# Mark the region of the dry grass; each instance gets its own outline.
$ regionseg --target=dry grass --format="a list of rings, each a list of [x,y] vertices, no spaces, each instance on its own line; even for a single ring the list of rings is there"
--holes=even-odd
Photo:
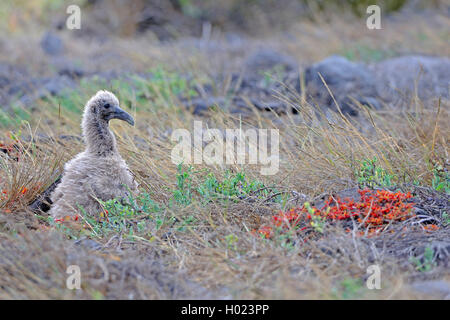
[[[299,96],[289,97],[277,95],[299,111],[297,115],[253,112],[250,116],[241,118],[224,110],[211,111],[207,116],[199,118],[184,109],[175,95],[165,97],[165,87],[148,83],[153,91],[136,92],[111,83],[112,89],[137,120],[134,128],[118,122],[112,122],[121,153],[135,174],[143,192],[147,192],[156,203],[167,206],[158,214],[160,218],[176,218],[174,223],[164,223],[158,227],[155,219],[146,218],[145,228],[132,234],[116,232],[105,235],[82,229],[80,225],[68,225],[74,232],[55,227],[45,214],[33,214],[26,206],[53,182],[62,171],[62,164],[84,148],[79,138],[80,109],[97,88],[89,83],[61,99],[49,97],[35,102],[28,122],[0,131],[2,144],[15,145],[12,153],[0,155],[0,188],[7,192],[0,205],[0,299],[35,298],[39,299],[98,298],[172,299],[183,298],[294,299],[308,298],[335,299],[357,298],[372,299],[431,298],[412,291],[409,285],[417,279],[450,279],[447,255],[433,257],[435,265],[429,272],[418,272],[409,257],[423,258],[426,247],[444,246],[441,251],[447,250],[449,225],[440,224],[441,229],[431,233],[420,227],[404,231],[401,227],[375,238],[360,237],[328,223],[324,235],[306,243],[263,240],[251,232],[268,221],[273,214],[316,198],[323,194],[356,186],[355,170],[361,160],[377,157],[380,166],[390,174],[396,175],[402,188],[413,189],[409,184],[420,182],[428,196],[431,184],[433,163],[448,166],[449,152],[450,118],[448,101],[421,101],[417,99],[399,109],[369,110],[360,105],[359,119],[348,118],[338,113],[325,116]],[[138,39],[109,39],[103,44],[86,47],[86,41],[65,34],[68,59],[75,57],[89,68],[95,68],[98,62],[90,59],[98,53],[113,51],[120,57],[108,60],[95,70],[102,71],[119,66],[135,70],[144,70],[160,65],[167,69],[194,75],[196,83],[203,83],[211,73],[237,71],[244,57],[250,52],[267,43],[296,57],[302,66],[333,53],[358,53],[361,46],[383,56],[408,52],[448,54],[448,18],[437,14],[434,20],[418,15],[413,25],[402,20],[387,20],[382,34],[360,28],[361,21],[330,18],[320,26],[308,20],[293,24],[291,40],[270,33],[263,39],[250,39],[237,48],[223,41],[223,35],[214,33],[209,43],[199,48],[195,42],[161,44],[145,37]],[[260,176],[258,166],[241,165],[217,166],[194,165],[193,186],[203,181],[206,170],[223,179],[226,169],[245,172],[248,179],[261,181],[285,195],[284,202],[270,201],[270,193],[265,199],[249,197],[238,201],[215,201],[204,203],[194,191],[194,201],[187,205],[168,206],[176,185],[177,167],[169,161],[173,144],[170,140],[171,132],[178,128],[192,129],[194,119],[202,120],[210,128],[276,128],[280,134],[280,170],[275,176]],[[43,71],[49,58],[29,50],[20,50],[30,39],[29,35],[18,34],[6,43],[5,51],[12,62],[23,63],[32,57],[34,72]],[[382,271],[382,290],[367,290],[364,284],[367,266],[378,263]],[[74,291],[65,288],[66,268],[73,263],[82,269],[82,290]],[[441,204],[428,213],[440,219],[448,203],[448,196],[442,195]],[[193,216],[195,220],[180,228],[180,224]],[[129,221],[134,227],[139,221]]]
[[[383,168],[409,182],[416,180],[427,186],[431,182],[430,160],[441,162],[448,159],[449,116],[448,109],[431,105],[426,108],[420,104],[412,111],[365,111],[359,122],[336,113],[330,118],[316,113],[312,107],[299,98],[292,102],[300,112],[296,115],[280,116],[255,112],[252,117],[241,119],[221,111],[212,112],[208,118],[202,118],[210,128],[276,128],[280,130],[280,172],[274,176],[260,176],[257,166],[228,166],[233,172],[244,170],[248,177],[263,180],[265,184],[287,192],[287,203],[246,199],[236,202],[214,201],[206,204],[195,200],[187,206],[166,207],[161,215],[184,221],[191,215],[196,220],[180,232],[178,224],[167,224],[157,230],[152,223],[143,231],[130,236],[122,233],[93,237],[101,249],[96,251],[86,249],[71,251],[73,240],[67,240],[47,222],[46,216],[40,218],[27,211],[26,205],[40,191],[53,182],[63,163],[83,148],[77,139],[65,140],[58,138],[61,134],[79,135],[78,118],[66,110],[59,112],[56,106],[44,100],[39,103],[50,106],[35,113],[34,131],[23,129],[22,136],[16,143],[21,147],[19,162],[11,156],[2,156],[2,188],[9,196],[2,204],[2,235],[0,283],[9,290],[2,291],[2,298],[72,298],[76,297],[137,298],[223,297],[246,298],[416,298],[407,285],[412,279],[449,277],[442,263],[426,274],[416,272],[408,254],[399,255],[391,248],[402,248],[403,252],[418,250],[433,239],[445,239],[448,227],[431,235],[425,231],[416,230],[391,239],[389,234],[377,239],[352,236],[330,225],[323,237],[305,244],[298,242],[287,247],[280,242],[260,239],[250,232],[267,221],[272,214],[333,190],[341,190],[355,185],[354,170],[360,160],[377,157]],[[134,129],[118,123],[111,125],[118,138],[121,153],[135,173],[143,191],[148,192],[154,201],[167,204],[175,187],[176,166],[169,161],[171,148],[170,133],[175,128],[191,128],[194,118],[189,112],[179,110],[175,98],[173,104],[153,106],[135,102],[137,124]],[[81,265],[85,279],[82,293],[64,290],[64,268],[71,264]],[[367,266],[378,263],[383,271],[383,291],[370,291],[351,279],[364,279]],[[227,168],[198,165],[195,170],[207,169],[221,178]],[[108,269],[110,279],[102,281],[101,267]],[[88,97],[93,89],[87,89],[79,94],[81,101]],[[39,138],[35,132],[45,133],[54,140]],[[236,242],[231,245],[226,240],[228,235],[234,235]],[[20,197],[23,186],[33,191]],[[192,178],[194,186],[201,179],[201,174]],[[358,127],[360,123],[368,123],[364,130]]]

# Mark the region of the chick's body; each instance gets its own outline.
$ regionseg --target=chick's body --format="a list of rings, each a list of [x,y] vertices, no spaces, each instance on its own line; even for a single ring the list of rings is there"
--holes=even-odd
[[[118,100],[113,94],[105,91],[100,91],[87,103],[83,117],[82,126],[84,139],[87,146],[85,151],[77,155],[71,160],[65,164],[62,180],[51,196],[52,204],[50,214],[56,218],[75,215],[83,210],[89,215],[96,215],[102,210],[98,200],[106,201],[114,198],[127,199],[130,191],[137,191],[137,185],[127,165],[118,152],[114,135],[109,129],[108,124],[110,119],[120,119],[134,124],[132,117],[124,111],[118,107]]]
[[[82,152],[65,164],[64,170],[65,174],[61,183],[57,188],[52,196],[53,205],[50,213],[56,217],[70,216],[81,211],[80,206],[90,215],[98,214],[102,209],[97,199],[104,201],[115,198],[126,199],[129,195],[129,190],[135,191],[137,186],[124,160],[118,155],[107,157],[98,157]]]

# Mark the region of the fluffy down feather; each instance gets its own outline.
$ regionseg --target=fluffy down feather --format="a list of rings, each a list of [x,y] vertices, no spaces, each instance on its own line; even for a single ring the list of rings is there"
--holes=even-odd
[[[87,149],[65,164],[62,180],[51,196],[52,204],[50,214],[56,218],[75,215],[82,206],[88,215],[96,215],[102,210],[97,198],[104,201],[115,198],[126,198],[130,195],[128,190],[137,191],[137,185],[127,165],[118,152],[114,135],[109,128],[109,120],[118,119],[126,121],[134,126],[134,119],[119,107],[119,101],[113,94],[107,91],[100,91],[86,103],[83,116],[82,127],[83,136]]]

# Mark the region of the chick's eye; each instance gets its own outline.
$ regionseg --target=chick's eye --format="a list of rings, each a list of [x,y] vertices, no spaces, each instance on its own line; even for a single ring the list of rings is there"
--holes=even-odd
[[[105,110],[106,109],[110,108],[110,104],[108,103],[104,105]]]

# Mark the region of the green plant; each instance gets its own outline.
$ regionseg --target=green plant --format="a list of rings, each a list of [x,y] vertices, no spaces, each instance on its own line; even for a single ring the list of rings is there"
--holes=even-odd
[[[164,224],[173,222],[175,220],[168,218],[160,217],[159,213],[163,211],[162,207],[154,202],[146,192],[142,192],[136,199],[130,195],[127,199],[113,199],[106,201],[98,200],[102,207],[102,211],[95,215],[88,215],[82,207],[79,207],[79,214],[74,217],[69,217],[58,219],[49,218],[49,223],[70,238],[78,238],[82,235],[86,235],[94,237],[104,237],[114,233],[120,233],[130,235],[145,232],[153,226],[156,230]],[[72,220],[78,222],[82,228],[74,229],[69,225],[61,222]]]
[[[377,62],[395,56],[395,52],[393,50],[385,49],[381,50],[377,48],[373,48],[367,45],[363,44],[357,44],[354,46],[346,47],[342,49],[339,53],[345,57],[349,60],[354,61],[363,61],[368,63],[373,62]]]
[[[309,202],[304,202],[304,206],[307,211],[311,216],[311,220],[310,224],[314,231],[321,233],[323,233],[326,222],[326,218],[322,216],[318,216],[314,214],[315,212],[314,208],[312,208]],[[327,210],[328,212],[330,208],[328,206]]]
[[[393,186],[394,181],[398,180],[396,176],[388,173],[388,172],[377,164],[377,158],[375,157],[372,159],[367,159],[359,162],[360,164],[359,168],[355,171],[355,175],[357,179],[359,186],[361,189],[365,187],[371,188],[380,187],[384,188]]]
[[[256,180],[248,179],[244,172],[232,173],[227,170],[224,175],[223,179],[219,180],[214,174],[209,173],[203,178],[199,176],[199,172],[194,172],[192,166],[187,167],[184,171],[181,163],[177,167],[178,172],[176,176],[177,180],[176,189],[172,191],[173,195],[172,202],[182,205],[190,205],[194,199],[199,200],[205,204],[212,201],[232,201],[236,202],[251,197],[261,199],[265,199],[275,191],[276,196],[273,197],[274,201],[279,202],[283,201],[281,194],[277,194],[275,190],[266,186],[261,182]],[[202,181],[194,186],[193,180]]]
[[[192,201],[192,178],[191,176],[192,172],[192,168],[193,167],[189,166],[186,172],[182,170],[182,164],[179,164],[177,167],[178,172],[176,176],[177,182],[177,188],[173,192],[173,199],[176,203],[184,205],[189,205]]]
[[[50,215],[47,219],[48,224],[52,226],[57,230],[63,234],[69,239],[73,239],[75,240],[79,238],[81,233],[77,231],[62,223],[60,223],[52,217]]]
[[[312,220],[311,223],[310,223],[314,230],[317,232],[323,233],[324,231],[325,224],[326,218],[324,217],[317,216],[313,216],[311,220]]]
[[[275,66],[268,70],[262,71],[259,72],[263,79],[263,85],[267,88],[268,88],[273,84],[277,82],[282,80],[284,75],[286,74],[282,65],[275,65]]]
[[[1,109],[0,110],[0,127],[5,128],[16,127],[20,126],[23,122],[28,122],[31,118],[31,114],[29,111],[22,107],[15,105],[11,107],[12,111],[13,112],[7,112]]]
[[[197,6],[190,0],[178,0],[174,1],[177,2],[181,8],[183,14],[189,17],[196,18],[200,17],[203,12],[201,8],[202,7]]]
[[[170,101],[171,97],[176,96],[182,95],[188,97],[193,97],[197,95],[197,92],[195,91],[191,82],[179,74],[175,72],[170,72],[160,67],[150,70],[151,74],[151,78],[147,82],[148,89],[150,90],[151,95],[161,95],[166,101]]]
[[[332,293],[333,293],[333,297],[337,299],[355,299],[363,288],[363,282],[361,279],[347,278],[346,278],[339,283],[338,287],[333,288]]]
[[[240,172],[233,174],[229,171],[226,171],[223,180],[219,181],[212,173],[208,174],[204,182],[198,186],[197,191],[202,196],[205,201],[212,201],[217,199],[238,201],[246,198],[250,196],[253,196],[261,199],[267,197],[270,193],[270,188],[267,188],[263,183],[256,180],[248,180],[244,172]],[[279,196],[274,199],[279,202],[281,199]]]
[[[436,265],[436,263],[434,260],[434,252],[432,248],[428,247],[426,247],[424,251],[424,253],[422,259],[416,258],[415,257],[411,258],[412,263],[415,265],[416,270],[420,271],[421,272],[428,272],[432,270]]]
[[[140,204],[140,209],[144,212],[150,213],[159,212],[163,210],[163,207],[159,204],[152,200],[150,196],[147,192],[142,192],[137,198],[137,200]]]
[[[328,8],[346,9],[350,9],[356,16],[362,17],[366,15],[366,11],[367,7],[371,5],[376,3],[382,8],[382,12],[385,13],[396,11],[403,7],[407,0],[388,0],[375,2],[370,0],[349,0],[345,1],[329,0],[313,0],[315,1],[307,0],[301,0],[305,3],[314,3],[315,7],[320,10],[324,10]]]
[[[150,218],[149,214],[144,212],[128,202],[123,202],[116,199],[112,199],[105,202],[101,201],[104,211],[100,213],[101,219],[91,216],[83,215],[84,219],[88,226],[95,235],[106,236],[113,232],[120,232],[131,235],[137,232],[143,231],[144,227],[144,219]]]
[[[449,172],[445,170],[442,166],[435,166],[432,171],[433,173],[432,184],[432,188],[436,190],[436,191],[445,192],[446,194],[450,194],[450,176]]]
[[[237,246],[236,243],[238,242],[238,238],[237,236],[233,234],[228,234],[230,235],[225,236],[225,240],[228,249],[232,249],[236,251],[237,250]]]
[[[191,215],[185,218],[181,221],[181,225],[177,228],[177,231],[185,231],[187,226],[190,226],[196,222],[198,220],[193,216]]]
[[[446,226],[450,225],[450,215],[448,214],[446,213],[448,212],[444,212],[442,215],[443,222],[444,226]]]
[[[142,111],[143,108],[147,111],[153,111],[148,109],[149,101],[151,101],[155,109],[165,108],[174,105],[174,100],[179,96],[190,98],[199,95],[195,89],[195,80],[184,76],[176,72],[171,72],[161,67],[157,67],[149,70],[148,76],[144,77],[139,75],[131,74],[125,75],[120,78],[108,80],[97,76],[90,78],[84,78],[80,80],[80,84],[77,90],[69,89],[65,89],[56,96],[47,95],[41,99],[40,103],[44,103],[47,107],[49,103],[53,106],[52,110],[58,113],[81,114],[88,96],[97,91],[106,89],[115,93],[123,106],[133,107],[136,111]],[[29,112],[24,109],[16,108],[14,118],[5,113],[0,112],[0,125],[13,124],[22,119],[26,120],[30,118]]]

